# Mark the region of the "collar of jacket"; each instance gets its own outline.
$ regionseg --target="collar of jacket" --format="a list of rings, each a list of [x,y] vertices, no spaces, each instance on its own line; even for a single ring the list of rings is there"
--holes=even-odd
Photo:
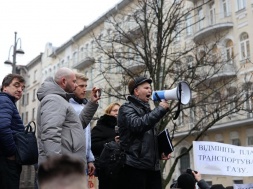
[[[147,103],[140,100],[140,99],[133,95],[129,95],[131,96],[128,96],[128,100],[133,103],[137,106],[141,108],[146,108],[144,109],[150,110],[150,106],[148,102]]]
[[[4,95],[8,97],[15,105],[16,101],[15,97],[12,96],[5,92],[0,92],[1,97],[3,95]]]
[[[102,116],[101,116],[97,122],[97,125],[103,125],[114,128],[117,124],[117,118],[113,116],[105,114]]]
[[[82,99],[81,99],[77,97],[73,94],[69,94],[69,96],[67,96],[69,100],[70,99],[73,98],[74,100],[75,101],[79,104],[85,104],[83,105],[87,104],[88,100],[86,98]]]

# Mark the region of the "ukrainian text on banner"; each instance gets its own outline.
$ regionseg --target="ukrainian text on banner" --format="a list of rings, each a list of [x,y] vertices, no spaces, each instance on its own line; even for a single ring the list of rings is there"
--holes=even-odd
[[[235,189],[253,189],[253,183],[249,183],[251,184],[234,184],[233,187]]]
[[[194,168],[202,174],[222,175],[237,176],[253,176],[253,147],[245,147],[226,144],[216,142],[198,141],[194,141],[193,144]]]

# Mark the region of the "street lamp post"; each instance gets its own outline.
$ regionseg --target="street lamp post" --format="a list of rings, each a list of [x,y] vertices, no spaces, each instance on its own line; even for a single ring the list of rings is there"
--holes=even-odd
[[[24,52],[21,48],[21,40],[19,37],[17,40],[17,32],[14,32],[15,35],[14,40],[14,45],[11,46],[9,50],[8,60],[7,60],[3,63],[8,64],[12,66],[12,73],[16,74],[17,73],[16,66],[16,54],[24,54]],[[10,52],[13,47],[13,60],[11,63],[10,58]],[[17,47],[19,41],[20,41],[20,47],[18,50]]]

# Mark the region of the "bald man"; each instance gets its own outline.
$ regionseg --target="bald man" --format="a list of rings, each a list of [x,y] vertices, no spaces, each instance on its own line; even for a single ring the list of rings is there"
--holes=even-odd
[[[46,79],[37,92],[37,96],[40,102],[37,113],[37,123],[38,127],[37,132],[39,155],[39,164],[45,161],[49,156],[67,154],[79,158],[83,162],[85,167],[87,165],[86,158],[86,152],[85,135],[83,135],[83,129],[88,125],[97,109],[99,97],[96,95],[97,89],[93,87],[92,94],[96,100],[94,101],[88,101],[85,107],[78,116],[69,102],[68,104],[69,97],[69,93],[73,93],[77,86],[76,83],[76,77],[74,72],[68,68],[60,68],[56,73],[54,79],[50,77]]]

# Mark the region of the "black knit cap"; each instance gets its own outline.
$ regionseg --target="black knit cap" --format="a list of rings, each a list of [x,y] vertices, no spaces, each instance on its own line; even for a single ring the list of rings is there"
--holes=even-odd
[[[148,82],[150,85],[152,82],[152,80],[148,78],[141,76],[140,77],[136,77],[132,79],[131,78],[128,84],[128,85],[129,92],[132,96],[134,92],[134,89],[145,82]]]
[[[177,180],[177,187],[183,189],[194,189],[195,187],[196,182],[193,176],[187,173],[184,173],[180,175]]]

